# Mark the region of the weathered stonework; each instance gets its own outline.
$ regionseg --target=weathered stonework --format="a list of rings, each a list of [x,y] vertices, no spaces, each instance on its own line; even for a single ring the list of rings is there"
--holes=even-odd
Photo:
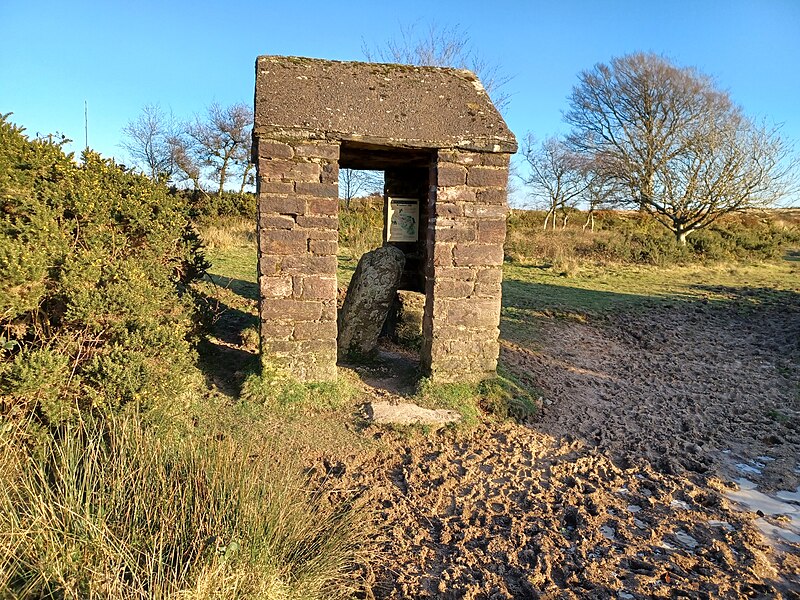
[[[287,140],[258,138],[258,220],[261,353],[266,363],[285,370],[304,380],[330,380],[336,378],[337,333],[336,318],[336,276],[338,241],[338,144],[300,139]]]
[[[503,252],[506,229],[507,206],[505,202],[509,154],[498,155],[449,149],[438,152],[435,165],[431,170],[431,217],[428,224],[426,275],[426,303],[423,324],[422,366],[433,379],[448,381],[479,380],[493,374],[497,367]]]
[[[425,292],[421,369],[437,381],[477,380],[493,375],[497,364],[503,253],[509,156],[516,150],[516,141],[474,75],[464,70],[267,56],[257,59],[253,156],[257,166],[261,348],[264,363],[282,368],[302,380],[330,380],[336,377],[337,329],[338,167],[376,169],[385,171],[385,196],[420,199],[419,241],[393,244],[406,255],[400,289]]]

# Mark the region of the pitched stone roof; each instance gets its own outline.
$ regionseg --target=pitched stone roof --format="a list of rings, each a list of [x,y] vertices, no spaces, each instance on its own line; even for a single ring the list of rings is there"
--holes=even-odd
[[[401,148],[456,148],[489,152],[514,153],[517,148],[516,140],[475,75],[469,71],[460,69],[360,62],[346,62],[286,56],[260,56],[256,62],[255,114],[254,134],[258,136],[267,132],[283,134],[317,134],[328,138]]]

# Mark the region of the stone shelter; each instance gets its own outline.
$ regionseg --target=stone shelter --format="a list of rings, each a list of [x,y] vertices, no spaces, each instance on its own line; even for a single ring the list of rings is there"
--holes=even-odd
[[[261,360],[308,382],[336,378],[337,326],[338,175],[340,168],[383,170],[385,213],[384,241],[403,250],[406,260],[400,288],[425,293],[421,370],[436,381],[475,381],[495,374],[498,356],[503,248],[506,232],[508,164],[518,144],[475,75],[466,70],[263,55],[256,60],[255,119],[253,134],[253,159],[257,166]]]

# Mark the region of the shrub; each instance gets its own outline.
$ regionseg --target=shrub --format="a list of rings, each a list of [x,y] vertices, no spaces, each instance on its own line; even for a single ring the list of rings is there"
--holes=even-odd
[[[188,205],[192,219],[202,224],[219,218],[234,217],[244,218],[255,224],[257,205],[255,194],[251,193],[239,193],[226,191],[221,194],[217,193],[211,193],[198,190],[182,190],[173,188],[170,193],[181,199],[184,204]]]
[[[33,416],[46,426],[71,417],[81,410],[109,413],[131,403],[144,408],[166,398],[171,400],[188,386],[195,373],[191,337],[195,330],[194,307],[188,287],[206,267],[198,239],[190,224],[186,204],[161,186],[87,150],[80,165],[56,143],[29,139],[3,116],[0,120],[0,200],[3,210],[0,220],[0,327],[5,341],[0,356],[0,413]]]

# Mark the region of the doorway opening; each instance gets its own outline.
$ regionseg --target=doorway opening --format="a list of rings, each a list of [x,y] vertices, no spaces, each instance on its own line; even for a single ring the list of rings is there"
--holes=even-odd
[[[339,167],[340,206],[339,211],[339,268],[337,273],[340,309],[345,300],[350,281],[359,260],[365,252],[384,246],[394,246],[404,254],[405,261],[396,296],[392,301],[373,355],[367,361],[351,361],[345,358],[340,361],[354,368],[365,382],[373,387],[404,396],[413,394],[419,377],[420,353],[422,342],[422,324],[425,302],[425,270],[429,211],[429,191],[430,171],[434,158],[430,151],[386,147],[343,141],[340,146]],[[358,185],[376,192],[362,197],[352,195],[352,190]]]

